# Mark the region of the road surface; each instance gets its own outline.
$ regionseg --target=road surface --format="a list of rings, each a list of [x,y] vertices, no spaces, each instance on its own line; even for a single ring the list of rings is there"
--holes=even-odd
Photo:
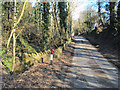
[[[75,45],[73,61],[72,63],[73,65],[71,68],[71,73],[73,73],[69,75],[73,78],[71,78],[71,82],[70,82],[72,87],[77,88],[118,88],[120,87],[119,84],[120,84],[118,79],[119,72],[117,68],[107,61],[107,59],[102,56],[97,50],[97,49],[88,42],[89,41],[84,38],[85,37],[75,36],[75,37],[76,41],[76,45]]]

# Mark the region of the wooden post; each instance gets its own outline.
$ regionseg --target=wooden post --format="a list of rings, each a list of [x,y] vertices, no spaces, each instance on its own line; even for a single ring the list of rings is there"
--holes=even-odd
[[[54,64],[52,63],[53,61],[53,50],[51,50],[50,61],[50,65]]]
[[[44,63],[43,58],[42,59],[42,63]]]

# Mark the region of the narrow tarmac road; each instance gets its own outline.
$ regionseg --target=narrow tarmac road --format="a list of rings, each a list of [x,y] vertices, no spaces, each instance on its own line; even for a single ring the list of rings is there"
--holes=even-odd
[[[72,87],[77,88],[118,88],[120,87],[119,84],[120,84],[118,76],[119,78],[119,73],[118,69],[113,65],[107,61],[107,59],[102,56],[97,50],[95,47],[90,44],[88,40],[87,41],[84,37],[76,36],[75,35],[76,46],[75,44],[74,55],[71,70],[72,76],[71,81],[72,81],[71,83]]]

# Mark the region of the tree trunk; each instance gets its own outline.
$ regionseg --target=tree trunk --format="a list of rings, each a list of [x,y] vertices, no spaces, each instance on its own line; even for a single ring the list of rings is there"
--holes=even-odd
[[[101,17],[101,4],[100,0],[98,0],[98,13],[99,19],[98,24],[99,26],[101,22],[104,27],[104,24]]]
[[[16,44],[15,31],[16,31],[14,27],[13,36],[13,59],[12,72],[14,72],[15,62],[15,53],[16,55],[15,50]],[[14,26],[16,22],[16,0],[15,0],[14,5],[15,3],[14,8]]]
[[[114,33],[113,32],[115,28],[114,24],[115,22],[115,9],[114,11],[115,6],[115,2],[110,2],[110,33]]]
[[[120,0],[119,2],[117,12],[117,21],[118,25],[117,26],[118,34],[120,37]]]
[[[25,7],[27,0],[25,2],[23,6],[23,8],[20,16],[17,22],[16,21],[16,0],[15,0],[14,5],[14,25],[10,35],[9,40],[8,38],[7,48],[9,48],[9,44],[12,36],[13,36],[13,61],[12,70],[10,71],[14,72],[15,62],[15,56],[16,54],[15,55],[16,43],[16,39],[15,30],[16,32],[15,28],[16,26],[20,21],[23,15]]]
[[[14,23],[14,25],[10,35],[9,40],[8,38],[7,48],[9,48],[10,41],[14,31],[14,29],[20,21],[24,13],[25,6],[27,2],[27,0],[26,0],[23,6],[23,8],[21,14],[16,23]]]

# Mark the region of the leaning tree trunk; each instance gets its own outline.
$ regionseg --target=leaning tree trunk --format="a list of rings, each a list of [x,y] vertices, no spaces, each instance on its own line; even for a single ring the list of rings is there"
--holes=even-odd
[[[16,43],[16,39],[19,34],[16,36],[15,33],[15,28],[20,21],[23,15],[26,3],[27,3],[27,0],[25,2],[23,6],[23,8],[20,16],[17,21],[16,23],[16,0],[15,0],[14,5],[15,3],[14,8],[14,25],[11,32],[10,36],[8,40],[7,47],[8,51],[9,51],[9,47],[10,41],[13,35],[13,61],[12,70],[10,71],[14,72],[15,62],[15,53]]]

